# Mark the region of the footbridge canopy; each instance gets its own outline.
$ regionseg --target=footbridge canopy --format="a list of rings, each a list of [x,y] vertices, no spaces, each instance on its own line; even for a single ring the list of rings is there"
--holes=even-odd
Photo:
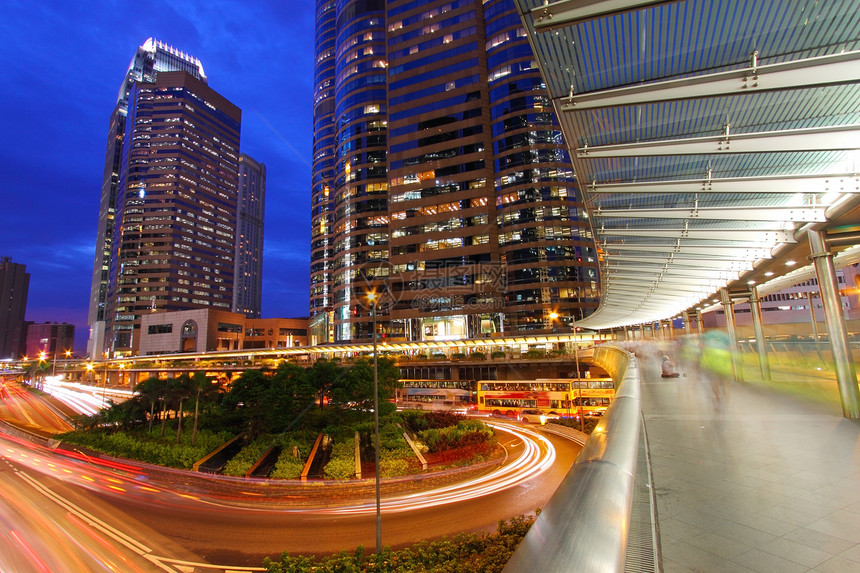
[[[813,276],[808,264],[810,230],[824,236],[838,266],[857,262],[860,231],[860,12],[856,0],[801,1],[793,0],[691,0],[670,2],[639,0],[516,0],[538,61],[521,65],[539,65],[564,133],[600,256],[602,284],[601,306],[581,326],[603,328],[656,321],[712,306],[720,288],[748,290],[754,284],[764,295]]]

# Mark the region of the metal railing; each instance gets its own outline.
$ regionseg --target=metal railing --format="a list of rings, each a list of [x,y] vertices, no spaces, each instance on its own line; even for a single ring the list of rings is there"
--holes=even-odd
[[[529,573],[534,571],[573,572],[618,572],[624,570],[640,435],[641,412],[640,399],[640,377],[637,363],[632,354],[614,345],[602,345],[595,349],[594,362],[604,368],[616,382],[616,397],[606,414],[591,435],[571,468],[504,569],[506,573]]]

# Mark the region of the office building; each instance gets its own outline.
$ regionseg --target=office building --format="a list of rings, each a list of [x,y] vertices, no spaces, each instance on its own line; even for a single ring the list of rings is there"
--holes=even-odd
[[[70,355],[74,347],[75,326],[67,323],[47,323],[28,323],[26,331],[26,355],[31,358],[42,357],[47,360],[63,359]]]
[[[371,1],[338,2],[322,0],[317,2],[310,296],[312,342],[370,340],[373,318],[367,294],[374,291],[379,336],[390,341],[424,341],[490,337],[505,333],[566,331],[597,306],[597,255],[565,144],[513,0]]]
[[[239,170],[240,109],[210,88],[203,81],[184,71],[160,72],[152,82],[140,81],[133,84],[128,97],[128,110],[116,197],[116,215],[109,262],[105,317],[106,351],[115,356],[134,354],[139,344],[140,319],[143,314],[163,310],[179,310],[211,306],[229,311],[233,306],[235,243]]]
[[[116,196],[125,136],[129,92],[136,82],[153,82],[161,71],[185,71],[206,83],[206,77],[200,60],[150,37],[136,51],[120,86],[115,107],[110,116],[105,163],[101,193],[94,263],[88,317],[90,332],[88,343],[88,353],[96,358],[102,356],[104,348],[106,302],[116,211]]]
[[[0,358],[18,358],[24,353],[25,333],[25,318],[30,276],[26,271],[26,265],[11,262],[11,257],[0,257]]]
[[[239,184],[237,226],[235,250],[235,279],[234,288],[233,311],[242,313],[249,318],[260,318],[261,311],[263,238],[266,182],[266,167],[246,154],[241,154],[239,164]]]
[[[249,318],[242,314],[211,308],[146,314],[142,318],[141,338],[139,354],[144,355],[259,349],[275,349],[307,345],[308,318]]]

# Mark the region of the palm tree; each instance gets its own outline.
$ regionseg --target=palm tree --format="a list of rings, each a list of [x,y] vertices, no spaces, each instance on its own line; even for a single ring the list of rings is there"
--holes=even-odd
[[[199,407],[201,396],[206,397],[215,390],[212,378],[206,376],[204,372],[196,371],[190,379],[189,389],[195,400],[194,419],[191,444],[196,446],[196,440],[198,428]]]
[[[148,405],[149,409],[148,432],[151,434],[155,411],[155,404],[163,398],[164,392],[166,385],[162,380],[157,377],[153,376],[134,386],[134,391],[138,393],[140,399],[143,405]]]
[[[176,444],[180,443],[181,439],[181,435],[183,414],[183,406],[184,400],[192,395],[192,380],[188,373],[184,373],[173,380],[171,386],[171,393],[178,402],[177,429]]]

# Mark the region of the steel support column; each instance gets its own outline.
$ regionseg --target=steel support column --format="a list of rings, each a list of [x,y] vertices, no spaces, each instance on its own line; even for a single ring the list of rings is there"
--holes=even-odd
[[[806,295],[809,306],[811,323],[814,340],[817,344],[819,340],[819,334],[815,312],[813,300],[813,294],[810,290]]]
[[[729,291],[725,288],[720,288],[721,303],[724,309],[727,331],[729,338],[730,350],[733,374],[736,381],[740,380],[741,374],[738,352],[737,335],[733,305]]]
[[[848,343],[847,331],[838,290],[838,284],[833,261],[833,253],[829,252],[821,232],[809,230],[808,233],[811,255],[818,281],[820,295],[834,360],[838,386],[844,417],[856,419],[860,418],[860,392],[857,381],[855,367]]]
[[[761,304],[757,286],[753,286],[751,290],[751,295],[749,300],[756,340],[756,343],[763,383],[771,383],[771,375],[763,327]]]

